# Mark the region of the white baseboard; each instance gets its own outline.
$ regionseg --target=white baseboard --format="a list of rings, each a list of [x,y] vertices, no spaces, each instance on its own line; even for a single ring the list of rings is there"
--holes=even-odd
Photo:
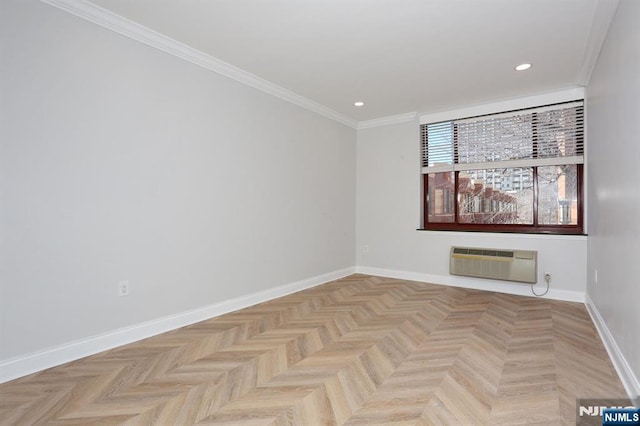
[[[525,283],[521,284],[514,284],[505,282],[456,276],[448,276],[387,269],[362,266],[356,266],[356,272],[364,274],[416,281],[426,282],[436,284],[498,292],[517,295],[532,296],[530,285]],[[555,289],[551,288],[544,298],[575,302],[584,303],[586,295],[582,292]],[[544,286],[536,285],[536,292],[540,293],[544,291]]]
[[[620,350],[614,338],[591,298],[587,294],[585,300],[585,304],[590,315],[597,329],[603,343],[629,397],[637,407],[640,405],[640,380],[635,375],[623,354]]]
[[[160,318],[54,347],[6,360],[0,362],[0,384],[5,382],[36,372],[143,339],[250,306],[341,278],[353,274],[355,270],[354,266],[316,276],[270,289],[231,299],[222,302]]]

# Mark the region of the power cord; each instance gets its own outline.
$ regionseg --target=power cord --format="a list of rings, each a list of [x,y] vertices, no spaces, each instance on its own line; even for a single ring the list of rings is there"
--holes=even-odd
[[[534,284],[531,284],[531,290],[534,295],[538,297],[541,297],[547,294],[549,290],[550,284],[551,276],[549,273],[545,273],[544,275],[544,279],[546,283],[546,289],[543,293],[539,294],[537,294],[534,290]]]

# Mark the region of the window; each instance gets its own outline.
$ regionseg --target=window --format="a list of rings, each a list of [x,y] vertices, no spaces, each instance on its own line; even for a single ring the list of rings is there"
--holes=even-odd
[[[567,103],[458,120],[421,124],[423,182],[424,188],[424,229],[575,234],[583,233],[583,204],[582,197],[584,138],[583,100]]]

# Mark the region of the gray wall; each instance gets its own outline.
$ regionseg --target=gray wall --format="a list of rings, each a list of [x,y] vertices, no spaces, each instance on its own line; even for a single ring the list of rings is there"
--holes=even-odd
[[[39,2],[8,0],[0,1],[1,78],[0,215],[0,361],[138,323],[300,280],[355,265],[355,130],[97,26]],[[117,282],[130,279],[130,296],[117,297]]]
[[[622,0],[620,4],[588,86],[587,107],[588,121],[588,205],[589,225],[588,256],[588,294],[593,301],[638,380],[640,372],[640,263],[638,257],[640,247],[640,131],[640,2],[635,0]],[[597,283],[595,277],[597,269]]]

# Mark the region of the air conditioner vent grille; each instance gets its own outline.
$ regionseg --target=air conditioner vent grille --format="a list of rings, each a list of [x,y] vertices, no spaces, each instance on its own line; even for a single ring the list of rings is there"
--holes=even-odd
[[[450,253],[450,274],[483,278],[532,283],[537,282],[537,251],[458,247],[452,247]]]
[[[514,250],[503,250],[481,249],[470,248],[458,247],[453,247],[453,254],[467,254],[475,256],[505,257],[514,258]]]

